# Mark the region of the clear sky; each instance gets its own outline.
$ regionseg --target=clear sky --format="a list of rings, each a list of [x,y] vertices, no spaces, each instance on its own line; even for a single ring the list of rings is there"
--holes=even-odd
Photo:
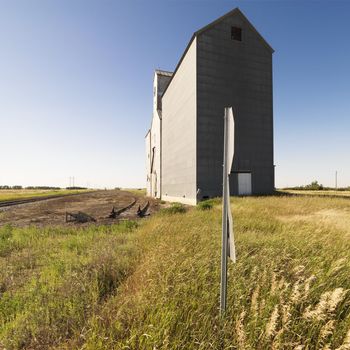
[[[316,179],[325,185],[334,185],[334,174],[338,169],[340,186],[350,186],[350,1],[279,1],[165,0],[159,1],[113,0],[36,0],[0,0],[0,184],[45,185],[69,186],[69,176],[75,176],[76,185],[100,187],[145,187],[145,164],[144,137],[150,124],[152,111],[152,80],[155,67],[173,71],[193,32],[238,6],[276,51],[274,55],[274,97],[276,186],[281,186],[306,184]]]

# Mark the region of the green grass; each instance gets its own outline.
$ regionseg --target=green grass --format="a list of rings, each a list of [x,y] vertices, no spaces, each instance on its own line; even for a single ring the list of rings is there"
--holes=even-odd
[[[3,201],[13,200],[20,199],[33,198],[45,196],[53,196],[60,195],[73,194],[86,192],[86,190],[0,190],[0,202]]]
[[[213,198],[215,199],[210,199],[199,202],[197,206],[197,209],[202,210],[209,210],[213,208],[215,204],[219,204],[221,200],[218,198]]]
[[[60,339],[65,339],[78,334],[88,319],[96,310],[98,306],[114,293],[119,285],[133,271],[137,250],[132,242],[132,232],[137,223],[127,221],[115,226],[83,229],[67,228],[48,228],[44,229],[32,228],[20,229],[7,226],[0,228],[0,338],[8,349],[46,347],[57,344]]]
[[[7,227],[1,229],[0,248],[1,263],[0,340],[7,349],[39,349],[43,348],[58,349],[342,349],[350,349],[350,201],[342,198],[294,197],[235,198],[232,202],[238,263],[229,262],[228,291],[228,309],[225,318],[220,318],[219,309],[221,213],[219,201],[213,201],[211,210],[190,209],[185,213],[162,213],[141,222],[139,228],[130,222],[118,226],[82,229],[15,229]]]
[[[171,203],[168,207],[164,208],[161,209],[160,214],[163,214],[168,215],[185,213],[186,212],[186,208],[183,204],[175,202],[173,203]]]

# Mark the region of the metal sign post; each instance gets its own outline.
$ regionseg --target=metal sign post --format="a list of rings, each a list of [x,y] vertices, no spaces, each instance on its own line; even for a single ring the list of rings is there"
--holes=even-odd
[[[220,310],[222,315],[226,311],[227,289],[227,197],[227,136],[227,121],[228,117],[227,114],[227,110],[225,107],[224,124],[224,148],[223,171],[223,191],[222,202],[223,206],[222,215],[222,245],[221,268],[221,274],[220,297]]]
[[[233,232],[233,223],[230,205],[229,174],[230,175],[232,167],[234,152],[234,121],[232,107],[225,108],[224,123],[224,146],[223,169],[223,195],[222,199],[223,203],[222,220],[222,245],[221,268],[220,302],[220,311],[222,316],[225,313],[227,300],[227,261],[229,256],[236,263],[236,257]]]

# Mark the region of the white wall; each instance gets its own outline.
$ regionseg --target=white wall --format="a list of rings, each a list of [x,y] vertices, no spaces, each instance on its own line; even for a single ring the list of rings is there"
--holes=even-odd
[[[162,121],[159,109],[160,107],[159,100],[171,76],[161,74],[156,71],[154,75],[153,88],[153,113],[150,131],[148,136],[149,140],[146,146],[148,152],[146,156],[148,160],[147,171],[147,194],[153,197],[160,198],[161,194],[161,125]],[[153,165],[152,162],[152,157],[153,159]]]
[[[161,121],[156,110],[153,115],[153,118],[151,132],[151,158],[152,156],[152,151],[154,147],[154,151],[155,149],[153,164],[153,169],[151,169],[151,196],[153,197],[160,198],[160,141],[160,133]]]
[[[151,133],[149,132],[148,132],[145,138],[145,142],[146,158],[146,185],[147,195],[149,196],[151,195],[150,178],[150,138]]]
[[[162,99],[162,199],[182,202],[192,204],[196,204],[196,193],[197,189],[196,180],[196,37],[192,43],[166,91]]]

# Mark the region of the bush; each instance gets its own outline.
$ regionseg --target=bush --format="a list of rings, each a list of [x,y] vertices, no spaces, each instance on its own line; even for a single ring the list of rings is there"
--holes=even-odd
[[[184,213],[186,212],[186,208],[183,204],[179,203],[172,203],[170,207],[162,209],[161,212],[167,214],[171,214]]]
[[[323,190],[323,185],[318,183],[318,181],[312,181],[314,182],[310,182],[312,183],[307,185],[306,184],[305,189],[310,190]]]
[[[205,201],[199,202],[197,206],[197,209],[202,210],[209,210],[213,208],[213,202],[211,200],[207,200]]]
[[[88,189],[86,187],[74,186],[69,186],[71,187],[66,187],[66,190],[84,190]]]
[[[30,190],[58,190],[62,189],[60,187],[48,186],[29,186],[25,187],[25,189]]]
[[[299,186],[284,188],[287,190],[330,190],[333,188],[325,187],[321,184],[317,183],[319,182],[315,180],[316,181],[311,182],[311,184],[308,184],[304,186]]]

